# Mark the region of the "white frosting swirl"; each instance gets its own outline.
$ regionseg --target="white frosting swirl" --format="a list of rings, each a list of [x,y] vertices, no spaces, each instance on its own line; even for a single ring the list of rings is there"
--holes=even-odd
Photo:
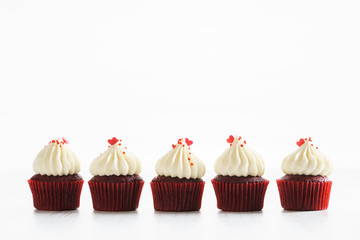
[[[108,149],[102,154],[101,154],[92,161],[90,165],[90,171],[92,175],[97,176],[107,176],[114,175],[118,176],[123,175],[130,175],[139,174],[142,169],[141,163],[136,156],[127,150],[127,148],[122,145],[121,140],[118,140],[115,138],[112,139],[116,139],[112,145],[110,145]]]
[[[298,141],[303,141],[302,145],[294,152],[285,157],[282,163],[282,170],[285,174],[298,175],[317,175],[326,176],[330,175],[333,169],[332,162],[326,156],[313,146],[311,138],[307,139]]]
[[[199,159],[191,153],[189,145],[187,144],[187,140],[183,139],[179,139],[177,145],[173,145],[173,149],[171,150],[161,158],[157,162],[155,168],[156,173],[161,176],[166,176],[182,178],[190,179],[190,178],[194,179],[198,179],[204,176],[206,169],[204,163]]]
[[[239,177],[256,176],[263,176],[265,167],[262,157],[256,152],[246,145],[246,141],[244,141],[239,137],[235,137],[229,148],[216,160],[214,168],[215,172],[219,175],[226,176],[235,176]]]
[[[42,149],[38,154],[34,161],[33,166],[34,171],[38,174],[45,175],[61,176],[66,175],[77,174],[80,170],[80,163],[77,157],[73,152],[67,145],[67,140],[63,138],[59,138],[49,142],[49,144]]]

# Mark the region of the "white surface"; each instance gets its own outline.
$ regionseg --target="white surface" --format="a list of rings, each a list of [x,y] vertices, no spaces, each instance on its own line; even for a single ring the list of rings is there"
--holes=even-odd
[[[0,218],[2,227],[1,236],[41,239],[74,239],[79,238],[100,239],[123,238],[146,239],[192,239],[196,238],[207,239],[239,238],[286,239],[338,239],[343,237],[358,236],[357,232],[359,211],[358,205],[360,195],[359,188],[354,182],[358,181],[358,175],[350,171],[340,175],[333,174],[333,187],[331,195],[329,209],[325,211],[309,212],[292,212],[282,210],[274,177],[270,177],[270,182],[266,196],[263,211],[250,213],[230,213],[217,210],[215,196],[208,177],[206,180],[206,186],[203,198],[203,205],[200,212],[178,213],[169,213],[157,212],[153,210],[152,199],[148,177],[143,192],[138,210],[134,212],[113,213],[93,211],[88,185],[84,184],[80,207],[77,211],[55,212],[37,211],[32,208],[32,200],[30,190],[25,180],[18,176],[13,184],[17,189],[6,185],[4,190],[12,196],[2,197]],[[0,177],[2,182],[15,176],[4,175]]]
[[[0,5],[0,188],[0,239],[26,237],[26,239],[119,238],[165,239],[206,238],[275,238],[279,239],[330,238],[346,237],[357,233],[359,188],[356,183],[360,167],[358,153],[360,110],[360,44],[360,2],[355,0],[312,1],[187,1],[121,1],[31,1],[1,0]],[[84,185],[80,209],[74,212],[51,213],[34,211],[30,191],[26,181],[33,174],[32,163],[36,155],[49,140],[59,136],[67,137],[82,163],[81,173],[86,181],[91,177],[88,168],[92,159],[106,149],[108,138],[115,136],[123,139],[128,148],[138,156],[144,165],[143,176],[146,182],[138,211],[133,213],[93,213],[88,187]],[[215,174],[212,167],[215,160],[227,147],[226,139],[229,134],[240,134],[264,159],[266,168],[264,177],[271,180],[262,213],[235,214],[219,212],[215,206],[215,197],[209,181]],[[275,181],[281,175],[280,161],[297,147],[295,143],[299,138],[312,136],[315,145],[333,159],[335,170],[331,178],[334,182],[329,211],[300,213],[281,211]],[[177,214],[153,213],[149,182],[155,174],[154,167],[156,160],[168,151],[180,136],[195,140],[191,150],[207,165],[205,196],[201,213]]]

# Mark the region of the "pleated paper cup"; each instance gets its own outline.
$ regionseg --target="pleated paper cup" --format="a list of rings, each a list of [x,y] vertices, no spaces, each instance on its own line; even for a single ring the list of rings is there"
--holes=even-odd
[[[217,200],[217,207],[224,211],[238,212],[247,211],[260,211],[263,207],[264,199],[267,188],[269,181],[267,180],[260,182],[241,182],[239,183],[218,181],[212,178],[212,182],[216,196]]]
[[[88,181],[89,186],[91,193],[94,210],[105,211],[129,211],[136,210],[138,207],[141,194],[144,183],[144,181],[137,181],[120,183],[102,182],[96,182]]]
[[[30,179],[28,181],[33,197],[33,203],[35,208],[39,210],[73,210],[78,208],[80,204],[80,196],[84,180],[72,181],[51,182],[39,181],[35,181]]]
[[[282,207],[286,210],[307,211],[324,210],[328,208],[331,189],[332,181],[320,182],[311,182],[299,181],[283,180],[277,179],[277,184],[279,192]]]
[[[184,211],[196,211],[200,210],[203,193],[205,182],[186,182],[182,183],[174,182],[150,182],[153,196],[154,209],[158,211],[173,211],[177,212]]]

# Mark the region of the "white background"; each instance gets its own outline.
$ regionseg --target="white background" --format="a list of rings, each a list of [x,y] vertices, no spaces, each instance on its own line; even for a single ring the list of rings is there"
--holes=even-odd
[[[52,1],[0,0],[0,149],[1,153],[0,184],[0,238],[69,239],[135,238],[146,239],[252,239],[338,238],[353,235],[359,226],[359,199],[358,174],[360,170],[359,158],[360,88],[360,2],[355,0],[249,1],[176,0]],[[49,140],[60,136],[65,136],[82,163],[81,175],[88,181],[91,177],[88,168],[91,160],[106,149],[108,139],[114,136],[122,139],[129,149],[142,160],[144,168],[142,175],[146,182],[138,211],[126,213],[101,213],[93,211],[88,185],[84,184],[80,208],[71,212],[47,212],[35,211],[32,205],[32,197],[26,180],[33,175],[32,163],[36,155]],[[263,211],[254,213],[225,213],[217,210],[216,201],[210,180],[214,176],[213,163],[228,145],[225,141],[229,134],[239,134],[264,157],[266,165],[265,178],[270,180]],[[283,175],[280,169],[281,160],[296,148],[298,138],[312,136],[315,145],[333,159],[335,170],[332,176],[333,186],[329,210],[317,212],[284,212],[280,205],[275,179]],[[206,187],[201,211],[196,213],[154,213],[149,183],[155,175],[154,166],[157,159],[167,152],[180,136],[195,140],[191,150],[206,163],[207,169],[205,177]]]

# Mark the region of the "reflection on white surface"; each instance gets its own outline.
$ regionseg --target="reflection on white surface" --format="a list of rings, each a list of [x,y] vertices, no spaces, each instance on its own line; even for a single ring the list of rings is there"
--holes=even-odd
[[[137,210],[133,211],[128,211],[120,212],[122,211],[117,212],[103,211],[99,211],[93,210],[92,214],[91,215],[92,219],[95,224],[104,224],[109,225],[110,223],[113,225],[120,224],[124,224],[130,225],[137,222],[139,218],[139,214]]]
[[[202,215],[201,211],[180,212],[172,212],[158,211],[154,211],[154,218],[155,224],[160,224],[168,227],[171,228],[181,225],[185,227],[189,227],[189,225],[196,224],[200,221],[201,221]]]
[[[41,211],[33,209],[31,194],[29,188],[19,175],[14,182],[18,188],[11,196],[7,195],[0,196],[4,204],[0,205],[1,212],[0,219],[4,230],[0,231],[0,235],[11,236],[21,238],[34,237],[38,239],[48,238],[53,239],[74,239],[78,238],[99,239],[119,237],[130,237],[134,239],[186,239],[191,238],[212,239],[235,238],[233,237],[250,238],[256,236],[263,239],[273,238],[280,239],[328,238],[354,232],[357,228],[358,223],[355,217],[360,214],[359,209],[350,206],[356,206],[357,200],[360,196],[359,191],[353,191],[353,187],[346,183],[356,181],[356,174],[351,173],[335,176],[336,182],[331,196],[329,209],[324,211],[310,211],[306,212],[286,211],[281,208],[277,189],[274,181],[271,181],[266,196],[263,210],[254,212],[225,212],[216,208],[216,199],[211,185],[207,184],[205,188],[201,210],[192,212],[163,212],[154,210],[150,186],[145,184],[144,190],[138,210],[134,211],[120,212],[95,211],[92,207],[91,196],[88,188],[84,188],[82,193],[80,209],[72,211]],[[13,191],[12,187],[5,185],[2,191]],[[5,175],[0,175],[0,180],[10,178]]]

